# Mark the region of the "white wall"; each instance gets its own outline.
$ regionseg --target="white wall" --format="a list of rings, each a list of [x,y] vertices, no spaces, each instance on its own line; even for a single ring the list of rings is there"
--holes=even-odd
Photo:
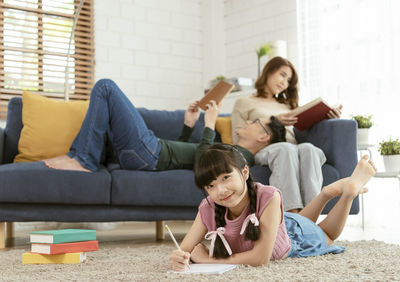
[[[225,32],[226,40],[225,44],[226,52],[226,70],[227,76],[240,76],[257,78],[257,58],[255,50],[261,44],[276,40],[285,40],[287,43],[287,57],[296,67],[298,62],[297,27],[297,21],[296,0],[225,0]],[[264,56],[261,62],[261,68],[263,67],[268,58]]]
[[[185,100],[191,101],[203,93],[202,69],[203,65],[203,50],[201,4],[201,0],[95,0],[94,4],[95,24],[95,50],[96,54],[95,79],[108,78],[114,79],[124,92],[136,106],[158,109],[174,109],[186,107]]]
[[[203,89],[208,87],[209,81],[218,75],[256,77],[257,73],[257,63],[255,49],[260,43],[278,39],[286,40],[288,44],[288,58],[297,64],[296,0],[112,0],[95,0],[95,79],[108,78],[115,80],[128,97],[138,106],[156,109],[183,109],[192,101],[203,95]]]

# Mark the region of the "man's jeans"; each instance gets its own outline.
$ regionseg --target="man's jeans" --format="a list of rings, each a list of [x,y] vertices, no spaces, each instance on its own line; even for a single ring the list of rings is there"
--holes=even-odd
[[[73,143],[67,156],[75,159],[84,167],[92,171],[98,171],[100,160],[104,145],[104,138],[106,133],[108,134],[119,160],[120,164],[123,169],[136,170],[153,170],[157,167],[158,156],[161,148],[161,144],[152,131],[148,129],[143,119],[135,107],[113,81],[108,79],[102,79],[97,82],[91,92],[90,102],[88,110],[80,131]]]

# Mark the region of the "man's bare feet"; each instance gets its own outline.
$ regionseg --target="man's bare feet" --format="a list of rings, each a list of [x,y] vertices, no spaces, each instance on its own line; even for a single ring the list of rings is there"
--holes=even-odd
[[[66,155],[62,155],[54,158],[44,160],[45,165],[49,167],[50,168],[61,170],[69,170],[80,171],[91,172],[91,171],[83,167],[76,159],[70,158],[70,157]]]
[[[61,155],[53,158],[41,160],[45,162],[47,162],[48,161],[52,163],[63,160],[67,157],[69,156],[66,155]]]

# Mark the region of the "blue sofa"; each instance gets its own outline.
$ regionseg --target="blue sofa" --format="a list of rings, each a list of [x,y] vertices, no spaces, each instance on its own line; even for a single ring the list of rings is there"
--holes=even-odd
[[[4,236],[5,226],[12,227],[12,222],[46,221],[67,222],[159,221],[168,220],[193,220],[196,214],[198,205],[203,198],[203,194],[195,187],[192,170],[148,171],[133,171],[121,170],[117,164],[106,161],[98,172],[90,173],[49,169],[41,162],[12,164],[13,159],[18,151],[17,146],[22,126],[22,98],[13,98],[9,103],[7,121],[5,129],[0,129],[0,158],[2,165],[0,165],[0,249],[4,244]],[[356,139],[356,122],[349,120],[327,120],[316,125],[308,131],[296,132],[296,137],[299,142],[310,142],[319,147],[325,152],[328,161],[323,165],[324,186],[340,178],[350,175],[357,162]],[[149,128],[160,138],[176,140],[180,132],[184,114],[183,110],[170,111],[148,110],[141,107],[140,112]],[[270,174],[269,167],[255,166],[250,169],[255,180],[267,184]],[[197,142],[200,138],[204,123],[202,115],[190,141]],[[351,210],[352,215],[359,212],[359,202],[356,198]],[[324,212],[329,211],[335,200],[329,203]]]

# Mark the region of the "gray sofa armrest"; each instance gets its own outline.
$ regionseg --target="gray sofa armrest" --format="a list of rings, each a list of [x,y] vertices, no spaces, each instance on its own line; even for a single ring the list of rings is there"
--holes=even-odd
[[[5,128],[1,127],[0,128],[0,164],[3,164],[4,148],[5,131]]]
[[[327,164],[330,164],[338,170],[341,178],[350,176],[357,163],[357,124],[354,120],[342,119],[328,119],[317,124],[307,131],[301,132],[296,132],[296,138],[299,143],[305,142],[309,142],[322,149],[327,159]]]

